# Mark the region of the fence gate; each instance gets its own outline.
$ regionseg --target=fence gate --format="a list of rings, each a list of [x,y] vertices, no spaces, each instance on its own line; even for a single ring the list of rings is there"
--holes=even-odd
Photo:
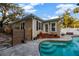
[[[25,34],[24,36],[24,30],[13,29],[13,37],[12,42],[13,46],[19,44],[23,42],[21,41],[23,41],[25,37],[24,38]]]

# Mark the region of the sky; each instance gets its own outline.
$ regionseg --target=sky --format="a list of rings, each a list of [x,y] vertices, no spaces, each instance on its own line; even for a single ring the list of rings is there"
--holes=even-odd
[[[32,14],[36,15],[41,18],[46,19],[54,17],[53,16],[57,17],[55,12],[56,10],[56,6],[59,4],[49,3],[30,3],[26,4],[19,4],[21,7],[22,5],[25,10],[25,13],[34,13]]]
[[[24,9],[24,13],[26,14],[31,13],[45,20],[56,18],[59,16],[64,14],[66,10],[70,9],[69,13],[70,12],[72,13],[70,14],[74,17],[79,19],[79,14],[76,14],[76,17],[75,14],[73,12],[74,8],[79,7],[79,6],[76,5],[76,3],[69,3],[71,4],[67,3],[17,3],[18,5]]]
[[[47,20],[48,19],[57,18],[58,16],[63,14],[63,12],[64,14],[66,10],[70,9],[69,13],[70,11],[71,13],[71,15],[77,18],[79,18],[79,15],[74,16],[76,15],[74,14],[73,13],[74,8],[79,7],[75,4],[77,3],[70,3],[72,4],[67,3],[69,4],[65,3],[22,3],[24,4],[20,3],[19,2],[19,6],[24,7],[22,8],[26,11],[24,11],[27,15],[27,13],[31,13],[43,19]]]

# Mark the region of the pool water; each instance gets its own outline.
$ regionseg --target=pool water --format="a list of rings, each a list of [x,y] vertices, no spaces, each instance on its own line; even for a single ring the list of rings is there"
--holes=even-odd
[[[66,42],[62,42],[52,41],[44,41],[40,43],[39,47],[39,51],[41,56],[79,56],[79,37],[73,37],[71,41]]]

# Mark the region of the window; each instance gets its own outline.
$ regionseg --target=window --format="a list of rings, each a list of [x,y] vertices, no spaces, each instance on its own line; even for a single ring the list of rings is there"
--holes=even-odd
[[[22,29],[24,29],[25,23],[22,23]]]
[[[48,32],[48,24],[45,24],[45,31]]]
[[[15,24],[14,27],[16,29],[20,29],[19,24]]]
[[[55,23],[52,23],[51,26],[51,30],[54,31],[55,31]]]
[[[21,29],[24,29],[25,24],[23,23],[21,23]]]
[[[36,24],[36,30],[43,30],[43,24],[41,22],[37,21]]]
[[[19,27],[17,26],[15,26],[15,29],[19,29]]]
[[[36,29],[38,32],[38,21],[36,21]]]
[[[39,31],[41,28],[41,23],[39,21],[38,26],[39,24]]]

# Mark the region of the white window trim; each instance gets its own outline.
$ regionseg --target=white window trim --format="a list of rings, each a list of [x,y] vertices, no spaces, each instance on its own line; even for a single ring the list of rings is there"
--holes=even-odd
[[[50,22],[50,31],[53,32],[57,32],[57,23],[55,22]],[[52,31],[51,27],[52,29],[52,23],[55,23],[55,31]]]
[[[40,24],[39,23],[43,23],[41,21],[37,20],[35,20],[39,22],[37,23],[39,24],[35,26],[38,26],[38,31],[41,31],[41,27]],[[40,26],[40,30],[39,27],[39,25]]]

